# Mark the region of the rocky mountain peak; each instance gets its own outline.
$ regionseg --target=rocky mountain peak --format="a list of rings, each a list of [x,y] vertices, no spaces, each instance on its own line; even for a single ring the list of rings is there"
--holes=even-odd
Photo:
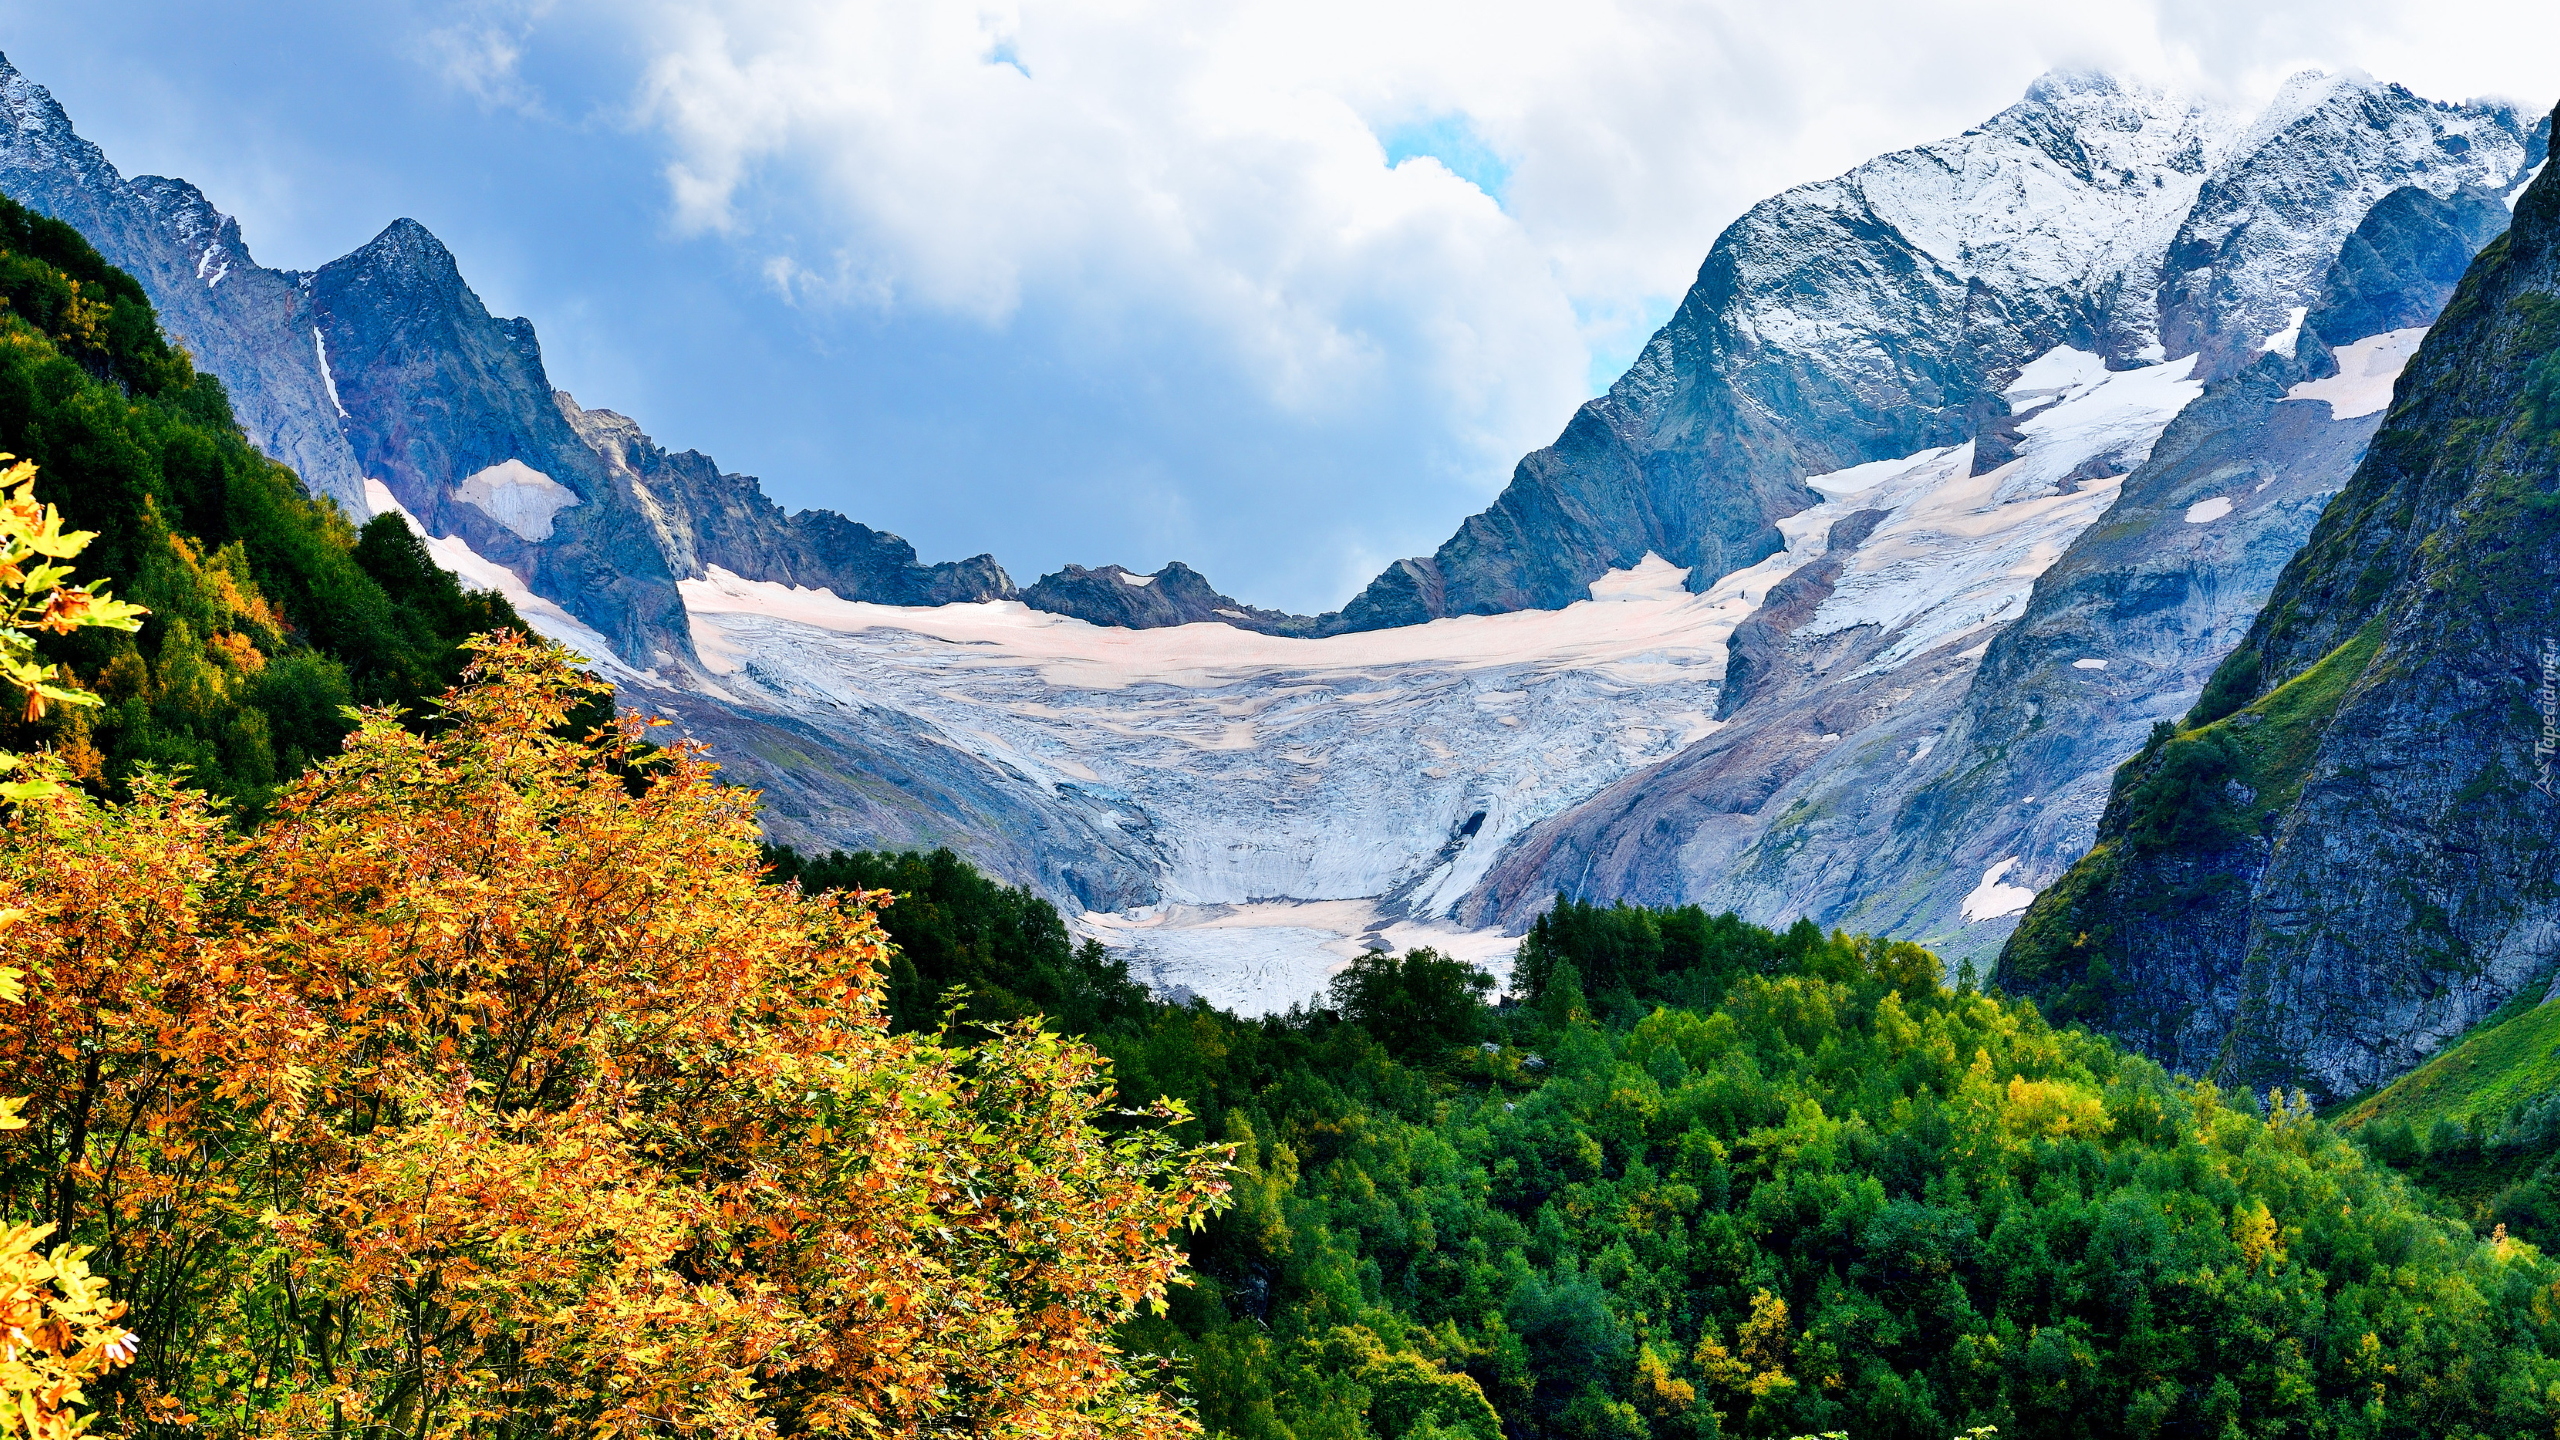
[[[2560,566],[2560,507],[2553,506],[2552,307],[2560,288],[2560,187],[2546,174],[2521,196],[2505,239],[2482,247],[2389,394],[2366,399],[2382,429],[2181,724],[2161,726],[2116,775],[2094,847],[2037,898],[1999,960],[2003,984],[2037,997],[2055,1016],[2094,1022],[2168,1062],[2234,1085],[2299,1084],[2326,1099],[2382,1083],[2515,997],[2544,994],[2560,944],[2549,879],[2559,830],[2540,744],[2555,610],[2548,579]],[[2323,283],[2332,334],[2409,317],[2383,299],[2395,276],[2430,277],[2443,256],[2496,219],[2496,191],[2418,189],[2376,205]],[[2397,92],[2369,86],[2356,102],[2400,110]],[[2335,381],[2288,394],[2344,394]]]
[[[405,217],[392,222],[364,246],[322,267],[320,284],[341,291],[360,289],[373,291],[387,303],[467,306],[485,315],[485,309],[463,279],[458,262],[443,242],[419,222]]]
[[[1199,623],[1219,623],[1263,633],[1297,635],[1328,633],[1337,628],[1334,617],[1303,617],[1255,608],[1216,591],[1205,576],[1176,560],[1151,574],[1135,572],[1115,564],[1092,568],[1071,564],[1024,589],[1018,597],[1031,608],[1080,618],[1094,624],[1133,629],[1148,629]]]
[[[79,135],[55,98],[0,58],[0,189],[25,205],[78,228],[105,257],[143,282],[169,336],[226,383],[239,421],[262,449],[295,469],[314,493],[330,496],[353,513],[363,513],[363,480],[310,341],[313,327],[298,278],[256,266],[230,219],[185,181],[145,175],[128,182],[95,146]],[[298,336],[299,344],[276,344],[279,335]]]
[[[2114,97],[2126,92],[2126,82],[2103,70],[2079,67],[2058,67],[2048,71],[2029,84],[2024,94],[2025,102],[2038,105],[2061,106],[2089,97]]]
[[[257,268],[234,218],[219,211],[197,187],[181,179],[148,175],[134,177],[128,188],[188,253],[194,255],[194,274],[211,290],[229,279],[235,267],[245,272]]]
[[[2215,379],[2251,364],[2265,338],[2288,329],[2298,311],[2314,305],[2326,264],[2375,204],[2405,185],[2442,198],[2467,185],[2504,191],[2529,168],[2531,129],[2510,105],[2442,105],[2361,76],[2307,72],[2293,77],[2206,180],[2167,248],[2158,290],[2159,336],[2167,358],[2198,355],[2201,373]]]
[[[114,182],[118,174],[95,145],[78,135],[64,109],[45,87],[29,79],[0,54],[0,113],[7,117],[6,133],[0,144],[22,162],[54,165],[94,181]]]
[[[1779,522],[1818,503],[1805,478],[1969,442],[1989,464],[2001,461],[2012,416],[2001,390],[2027,363],[2064,345],[2122,369],[2195,358],[2194,376],[2212,382],[2245,368],[2312,305],[2331,258],[2376,202],[2410,184],[2441,198],[2465,186],[2510,189],[2536,151],[2526,123],[2508,105],[2432,103],[2361,77],[2304,73],[2255,116],[2163,88],[2079,69],[2040,77],[2021,101],[1965,134],[1880,156],[1832,179],[1799,186],[1755,205],[1717,239],[1686,298],[1611,392],[1583,406],[1553,445],[1524,458],[1494,506],[1464,522],[1427,564],[1399,563],[1341,613],[1354,629],[1574,603],[1602,575],[1656,553],[1705,584],[1781,550]]]

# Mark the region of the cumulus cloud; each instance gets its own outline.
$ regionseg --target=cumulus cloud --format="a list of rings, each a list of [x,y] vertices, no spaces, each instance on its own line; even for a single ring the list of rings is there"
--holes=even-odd
[[[632,117],[664,146],[669,213],[682,231],[721,237],[803,309],[934,316],[1071,350],[1058,361],[1106,381],[1239,408],[1239,440],[1274,434],[1242,412],[1263,409],[1296,434],[1375,434],[1398,425],[1425,442],[1378,446],[1368,493],[1429,494],[1431,506],[1371,526],[1298,524],[1350,566],[1429,545],[1562,421],[1667,312],[1720,228],[1756,198],[1985,119],[2051,65],[2110,66],[2254,104],[2302,65],[2359,66],[2441,96],[2560,86],[2555,26],[2537,7],[2345,1],[2234,7],[2182,0],[2091,7],[1981,0],[1933,3],[1592,0],[1569,5],[1474,0],[647,0],[610,9],[646,57]],[[1219,480],[1208,474],[1148,491],[1186,501],[1166,539],[1213,526]]]
[[[764,273],[803,303],[928,308],[993,326],[1011,322],[1027,301],[1069,317],[1097,350],[1156,345],[1167,328],[1194,331],[1286,413],[1318,417],[1361,407],[1397,367],[1425,374],[1447,416],[1500,449],[1528,433],[1506,417],[1526,412],[1551,426],[1580,384],[1574,316],[1536,242],[1484,192],[1427,155],[1392,165],[1348,88],[1270,53],[1289,31],[1252,10],[1142,3],[1074,13],[955,4],[761,2],[663,8],[640,111],[671,143],[667,177],[677,222],[765,252]]]

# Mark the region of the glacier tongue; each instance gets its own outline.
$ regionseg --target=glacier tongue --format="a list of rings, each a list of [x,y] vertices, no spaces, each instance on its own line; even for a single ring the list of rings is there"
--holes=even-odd
[[[1133,974],[1171,999],[1200,998],[1243,1015],[1274,1013],[1313,1000],[1327,973],[1366,949],[1382,946],[1397,951],[1427,946],[1482,967],[1506,985],[1519,940],[1491,930],[1387,918],[1374,900],[1276,901],[1227,906],[1154,905],[1126,913],[1087,913],[1075,927],[1128,957]]]
[[[1432,944],[1501,970],[1514,941],[1448,920],[1511,845],[1537,825],[1714,734],[1731,633],[1789,576],[1828,555],[1835,524],[1859,514],[1879,517],[1866,540],[1836,557],[1834,588],[1804,633],[1887,633],[1859,662],[1880,671],[2014,616],[2036,576],[2110,501],[2113,485],[2198,389],[2185,363],[2109,372],[2095,356],[2058,348],[2028,367],[2014,398],[2027,413],[2015,459],[1975,476],[1971,443],[1814,478],[1822,503],[1780,522],[1787,548],[1694,594],[1686,571],[1655,556],[1600,577],[1577,604],[1313,639],[1263,635],[1213,623],[1128,631],[1002,601],[920,608],[845,601],[830,592],[745,580],[717,567],[681,585],[696,648],[725,697],[747,708],[801,714],[881,706],[904,714],[1030,789],[1086,797],[1158,868],[1154,903],[1082,915],[1077,928],[1125,951],[1151,984],[1254,1012],[1310,1000],[1332,970],[1366,946]]]
[[[737,704],[784,712],[886,706],[929,724],[949,745],[991,762],[1026,786],[1090,797],[1160,862],[1160,906],[1086,919],[1084,929],[1136,948],[1154,980],[1254,1007],[1309,999],[1354,939],[1376,933],[1381,944],[1424,943],[1391,927],[1444,915],[1521,830],[1709,732],[1728,632],[1757,604],[1769,576],[1734,577],[1705,594],[1688,594],[1683,570],[1652,557],[1593,586],[1595,597],[1559,611],[1530,611],[1313,640],[1263,636],[1212,623],[1122,631],[1004,601],[927,608],[868,604],[712,571],[682,586],[698,652]],[[1283,921],[1265,907],[1241,923],[1234,908],[1281,902],[1360,902]],[[1453,947],[1496,959],[1506,946],[1430,931]]]

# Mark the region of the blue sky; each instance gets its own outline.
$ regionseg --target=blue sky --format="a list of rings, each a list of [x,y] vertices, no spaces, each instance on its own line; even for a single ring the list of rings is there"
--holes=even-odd
[[[934,559],[992,550],[1022,582],[1064,563],[1193,564],[1240,598],[1301,611],[1335,607],[1391,557],[1429,551],[1622,367],[1675,303],[1718,230],[1755,198],[1987,117],[2051,64],[2107,64],[2246,101],[2302,66],[2361,67],[2437,98],[2560,96],[2560,27],[2540,5],[2360,3],[1928,4],[1463,4],[1426,0],[1125,0],[1085,5],[923,0],[388,0],[365,4],[0,0],[0,45],[126,172],[184,175],[236,216],[262,262],[308,268],[348,251],[403,214],[443,236],[492,310],[535,319],[554,380],[587,404],[626,411],[670,448],[700,448],[793,506],[825,505],[905,535]]]

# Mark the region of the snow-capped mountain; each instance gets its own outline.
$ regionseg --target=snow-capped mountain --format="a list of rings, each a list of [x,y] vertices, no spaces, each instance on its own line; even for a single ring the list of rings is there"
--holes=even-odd
[[[1714,576],[1775,551],[1775,520],[1815,502],[1802,477],[1979,439],[1978,464],[2004,460],[2002,388],[2019,367],[2064,344],[2121,365],[2198,355],[2200,379],[2230,374],[2312,300],[2327,264],[2373,203],[2406,184],[2440,195],[2466,184],[2511,187],[2523,168],[2532,120],[2503,105],[2434,105],[2396,87],[2345,77],[2300,75],[2257,117],[2100,75],[2055,73],[2037,82],[2022,101],[1966,135],[1879,157],[1835,179],[1796,188],[1756,205],[1718,238],[1682,305],[1611,392],[1585,405],[1555,445],[1523,459],[1505,493],[1431,555],[1391,566],[1345,614],[1364,626],[1570,602],[1595,577],[1651,551]]]
[[[1730,904],[1763,921],[1811,914],[1985,954],[2037,889],[2086,847],[2109,774],[2228,651],[2372,433],[2398,365],[2547,142],[2509,106],[2435,104],[2365,79],[2302,76],[2257,116],[2096,75],[2051,75],[1983,127],[1769,199],[1718,238],[1685,301],[1631,369],[1433,556],[1397,562],[1334,616],[1256,611],[1187,570],[1070,569],[1018,593],[991,558],[927,566],[902,541],[821,511],[785,516],[745,478],[551,390],[530,324],[488,316],[443,245],[408,221],[310,276],[257,268],[232,225],[182,181],[121,180],[42,92],[0,64],[0,189],[80,225],[149,287],[183,340],[234,389],[255,437],[355,513],[407,513],[449,568],[512,594],[528,616],[720,749],[733,776],[764,789],[767,829],[801,846],[946,844],[1061,901],[1160,983],[1252,1008],[1301,1000],[1360,945],[1433,942],[1497,964],[1518,925],[1554,894]]]
[[[2474,253],[2506,225],[2501,194],[2468,186],[2442,198],[2408,186],[2372,208],[2320,279],[2314,309],[2239,372],[2210,384],[2158,434],[2149,461],[2110,485],[2104,516],[2029,562],[1986,625],[1950,631],[1871,610],[1858,664],[1837,664],[1838,601],[1804,624],[1782,607],[1743,631],[1752,683],[1728,688],[1725,728],[1669,764],[1636,776],[1523,841],[1462,910],[1471,920],[1517,922],[1560,889],[1733,907],[1763,918],[1795,914],[1917,939],[1952,958],[1989,962],[2030,898],[2089,848],[2115,767],[2141,745],[2153,723],[2185,713],[2219,659],[2233,648],[2380,424],[2394,378]],[[1898,556],[1902,583],[1920,595],[1955,594],[1989,556],[1977,527],[2003,511],[1997,505],[1925,527],[1926,541]]]
[[[1772,552],[1718,575],[1645,548],[1554,616],[1566,631],[1621,622],[1627,580],[1686,569],[1674,636],[1638,629],[1648,683],[1578,684],[1595,657],[1547,648],[1526,609],[1372,631],[1415,648],[1371,654],[1333,640],[1131,639],[1077,630],[1125,659],[1109,681],[1040,659],[1005,622],[974,640],[1010,657],[953,669],[916,646],[927,617],[834,615],[824,649],[777,596],[749,623],[724,618],[741,701],[813,714],[814,664],[864,701],[922,715],[1045,784],[1110,795],[1155,858],[1156,904],[1089,923],[1138,948],[1161,976],[1234,1001],[1313,989],[1309,968],[1361,942],[1517,926],[1556,893],[1735,906],[1762,920],[1805,914],[1923,936],[1954,954],[1988,959],[2036,888],[2085,849],[2110,773],[2157,718],[2184,710],[2363,449],[2414,330],[2504,218],[2502,194],[2541,153],[2504,112],[2446,110],[2355,82],[2296,82],[2271,124],[2077,82],[2047,84],[2001,126],[2018,158],[1969,137],[1764,204],[1737,229],[1758,237],[1817,233],[1857,193],[1862,235],[1914,176],[1973,175],[1971,188],[1901,204],[1928,244],[2032,293],[2022,273],[2061,274],[2084,322],[2095,296],[2114,308],[2056,343],[1962,383],[1993,388],[1964,402],[1949,443],[1791,478],[1808,502],[1770,522]],[[1823,263],[1802,241],[1781,261],[1728,233],[1684,315],[1740,293],[1765,351],[1782,335],[1834,372],[1929,322],[1913,306],[1909,268],[1857,267],[1790,313],[1768,299]],[[2128,151],[2201,166],[2156,216],[2138,201],[2171,188],[2172,164],[2134,195],[2105,193],[2093,226],[2062,200],[2019,201],[2054,185],[2055,125],[2076,117]],[[1734,384],[1675,370],[1685,320],[1676,319],[1625,383],[1579,416],[1565,444],[1631,395],[1691,406],[1734,405]],[[2243,217],[2230,195],[2274,190],[2277,155],[2328,189]],[[1518,693],[1498,738],[1479,728],[1482,692],[1440,678],[1454,665]],[[1753,423],[1826,443],[1831,415],[1762,408]],[[1582,538],[1655,512],[1594,503],[1570,510]],[[1869,425],[1953,423],[1904,394]],[[1503,657],[1462,636],[1493,622],[1521,624]],[[1234,727],[1173,744],[1197,705]],[[2431,149],[2405,143],[2412,117],[2450,116]],[[2493,149],[2478,130],[2513,142],[2469,169],[2443,157]],[[2178,329],[2218,341],[2163,360]],[[2281,256],[2326,247],[2307,274],[2286,271]],[[1999,221],[1944,213],[1969,194]],[[1714,475],[1695,451],[1654,462]],[[1644,744],[1599,747],[1651,720]],[[2130,274],[2151,297],[2149,314],[2126,298]],[[1866,253],[1923,244],[1865,238]],[[1663,756],[1666,729],[1697,732]],[[2017,233],[2052,214],[2053,235]]]

